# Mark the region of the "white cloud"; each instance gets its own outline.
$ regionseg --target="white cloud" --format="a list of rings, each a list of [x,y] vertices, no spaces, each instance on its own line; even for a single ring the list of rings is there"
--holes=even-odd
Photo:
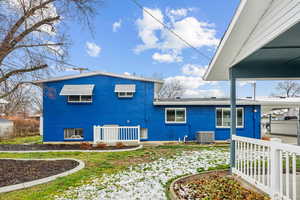
[[[173,54],[161,54],[156,52],[156,54],[155,52],[152,56],[152,59],[158,62],[163,63],[169,63],[178,62],[182,62],[182,57],[179,56],[175,54],[171,55]]]
[[[187,17],[179,21],[174,22],[172,30],[185,39],[188,43],[197,48],[206,47],[215,47],[218,45],[219,41],[220,40],[216,38],[216,31],[211,24],[199,21],[196,18],[192,17]],[[177,38],[174,34],[167,30],[163,30],[165,31],[162,31],[162,37],[163,41],[161,47],[163,49],[168,49],[176,51],[180,51],[183,49],[188,48],[186,44],[182,41]]]
[[[118,21],[114,22],[112,26],[113,32],[117,32],[120,27],[121,29],[122,24],[122,20],[121,19]]]
[[[255,81],[238,81],[239,86],[242,87],[243,87],[249,84],[249,85],[255,83]]]
[[[142,51],[148,49],[155,48],[157,47],[157,43],[160,39],[156,36],[155,31],[160,30],[164,27],[154,19],[148,14],[144,11],[146,10],[152,14],[156,18],[160,21],[162,22],[164,21],[164,17],[162,13],[159,9],[155,9],[143,8],[145,9],[143,12],[143,17],[136,20],[136,23],[138,27],[139,32],[138,34],[144,44],[143,45],[139,45],[135,48],[135,52],[138,53]]]
[[[126,72],[124,72],[124,75],[130,76],[131,74],[132,73]]]
[[[100,47],[96,44],[92,42],[86,42],[86,50],[88,55],[92,57],[96,57],[100,54],[101,50],[101,47]]]
[[[182,73],[186,75],[190,75],[202,77],[204,75],[207,68],[207,66],[203,67],[198,65],[188,64],[187,64],[183,66],[182,69]]]
[[[174,80],[180,81],[184,88],[187,89],[195,89],[199,88],[199,87],[210,83],[205,81],[201,78],[203,77],[192,76],[188,76],[180,75],[179,76],[169,77],[165,79],[165,81],[169,81]]]
[[[217,98],[223,97],[225,96],[223,92],[224,91],[222,91],[218,89],[209,89],[205,90],[195,89],[187,89],[184,94],[184,97],[219,97]]]
[[[187,16],[188,12],[195,10],[192,8],[187,8],[171,9],[167,8],[166,10],[166,14],[170,19],[170,20],[174,22],[174,21],[182,18],[186,16]]]
[[[205,47],[213,49],[219,44],[219,40],[216,36],[216,31],[214,25],[197,19],[195,17],[187,16],[191,9],[187,9],[183,8],[175,10],[169,9],[166,10],[166,18],[163,14],[160,9],[156,9],[144,8],[148,11],[163,23],[168,24],[169,28],[176,32],[179,36],[183,38],[190,44],[196,48],[200,48]],[[134,49],[136,53],[139,53],[146,50],[151,49],[156,49],[161,51],[161,53],[167,54],[171,54],[174,56],[180,56],[183,49],[190,48],[182,41],[172,33],[156,21],[144,11],[143,13],[143,17],[136,20],[136,22],[138,29],[138,35],[143,43],[139,45]]]
[[[175,80],[179,81],[183,86],[185,89],[184,97],[222,97],[225,95],[224,94],[221,90],[217,89],[212,89],[204,90],[200,88],[206,85],[212,85],[210,86],[216,85],[216,82],[204,81],[202,77],[204,74],[207,67],[208,66],[201,66],[193,64],[185,64],[187,65],[183,65],[181,70],[183,75],[175,76],[166,78],[165,80],[166,82],[170,81]]]

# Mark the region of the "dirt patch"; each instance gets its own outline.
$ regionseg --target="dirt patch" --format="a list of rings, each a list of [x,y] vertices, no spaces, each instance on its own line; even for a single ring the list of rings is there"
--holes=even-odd
[[[37,160],[22,160],[4,159],[0,159],[0,187],[17,184],[35,180],[43,178],[62,173],[69,170],[74,168],[80,164],[73,160],[57,160],[53,161]]]
[[[243,199],[252,200],[269,200],[269,197],[263,194],[258,192],[257,190],[253,190],[243,184],[241,184],[238,180],[233,177],[229,175],[228,171],[216,171],[212,172],[204,173],[198,175],[190,176],[180,179],[171,185],[176,197],[172,198],[175,199],[185,200],[190,199],[210,199],[219,200],[226,199],[245,200]]]
[[[0,147],[0,151],[29,151],[48,150],[87,150],[87,149],[82,149],[80,145],[81,144],[31,144],[27,145],[23,144],[1,144]],[[128,146],[118,147],[120,148],[113,146],[108,146],[100,148],[98,147],[91,147],[91,149],[88,149],[89,150],[111,150],[124,149],[128,149],[138,147],[136,146]]]

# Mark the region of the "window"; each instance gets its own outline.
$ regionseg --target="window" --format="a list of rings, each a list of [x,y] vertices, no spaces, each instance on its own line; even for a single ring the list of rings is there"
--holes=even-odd
[[[68,102],[71,103],[91,103],[92,101],[92,96],[90,95],[81,95],[83,96],[77,95],[71,95],[73,96],[68,96]]]
[[[216,127],[219,128],[229,128],[231,124],[230,112],[231,112],[230,108],[217,108],[216,111]],[[236,109],[237,115],[236,113],[237,119],[237,128],[243,128],[244,124],[244,119],[243,108],[238,108]]]
[[[186,108],[166,108],[165,111],[165,122],[168,123],[186,123]]]
[[[81,128],[67,128],[65,129],[64,130],[64,138],[67,139],[83,139],[83,129]]]
[[[132,98],[133,96],[133,92],[119,92],[117,93],[119,98]]]

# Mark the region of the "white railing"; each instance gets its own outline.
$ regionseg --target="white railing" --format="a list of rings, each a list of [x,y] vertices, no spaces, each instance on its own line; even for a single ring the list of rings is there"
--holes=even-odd
[[[235,165],[232,169],[233,173],[239,176],[246,181],[270,195],[272,199],[286,199],[297,200],[297,195],[297,158],[300,154],[300,147],[298,146],[286,144],[274,141],[268,141],[236,136],[231,137],[235,143]]]
[[[110,126],[112,127],[106,126],[94,126],[94,144],[102,142],[105,143],[127,142],[140,142],[140,126]]]

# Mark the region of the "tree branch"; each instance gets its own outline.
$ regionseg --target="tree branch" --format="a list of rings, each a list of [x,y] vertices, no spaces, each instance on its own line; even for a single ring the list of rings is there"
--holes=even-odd
[[[11,71],[7,73],[3,76],[0,79],[0,83],[6,80],[10,77],[14,75],[21,74],[21,73],[30,72],[46,68],[49,66],[46,64],[41,64],[43,65],[39,65],[26,69],[19,69]]]
[[[8,44],[12,40],[14,35],[22,24],[26,21],[27,18],[33,15],[34,15],[35,11],[39,10],[39,9],[43,8],[48,4],[55,1],[56,0],[48,0],[37,6],[30,9],[26,12],[24,14],[12,27],[5,37],[2,44],[1,43],[1,47],[2,49],[3,45]]]
[[[55,46],[61,46],[65,44],[63,43],[47,43],[43,44],[34,44],[22,45],[18,45],[14,47],[14,49],[23,48],[36,47]]]
[[[33,82],[20,82],[16,84],[10,91],[6,92],[4,93],[6,94],[1,94],[0,97],[0,99],[4,98],[15,92],[21,85],[26,84],[33,84]]]

